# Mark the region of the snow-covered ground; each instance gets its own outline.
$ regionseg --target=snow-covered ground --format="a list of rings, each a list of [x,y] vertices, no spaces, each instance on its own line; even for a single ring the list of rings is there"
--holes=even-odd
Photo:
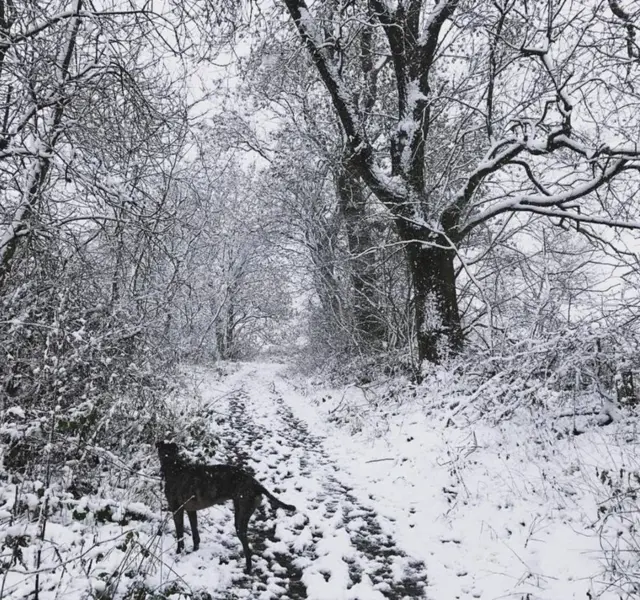
[[[118,504],[111,499],[99,498],[59,510],[47,526],[41,559],[40,598],[83,598],[92,589],[94,597],[120,597],[136,583],[144,590],[163,590],[173,598],[201,592],[216,598],[309,598],[319,600],[370,600],[419,597],[543,600],[633,597],[620,591],[626,572],[614,583],[605,569],[610,544],[625,544],[638,521],[637,514],[613,515],[611,499],[638,472],[637,437],[614,426],[592,429],[577,437],[562,435],[539,420],[515,417],[494,428],[481,421],[459,428],[427,413],[429,391],[420,389],[413,401],[382,400],[373,390],[354,387],[331,389],[290,373],[284,365],[247,363],[220,370],[193,369],[193,382],[199,393],[183,397],[185,420],[199,422],[209,436],[219,440],[212,462],[238,462],[251,469],[262,483],[285,502],[297,505],[295,514],[273,509],[265,502],[248,528],[254,551],[254,576],[243,575],[244,559],[234,530],[231,506],[215,507],[199,513],[201,548],[193,553],[187,536],[187,554],[176,556],[172,525],[162,509],[154,448],[148,448],[148,463],[141,471],[149,480],[146,496]],[[3,574],[2,598],[25,598],[33,589],[35,555],[28,555]],[[4,528],[3,563],[7,563],[10,539],[37,532],[37,523],[20,522]],[[123,515],[126,507],[133,516],[120,522],[97,523],[99,509],[108,503]],[[1,491],[7,513],[16,487],[6,485]]]
[[[512,420],[494,427],[481,423],[461,429],[443,426],[443,421],[425,416],[419,397],[414,403],[366,409],[370,399],[359,388],[329,390],[304,384],[293,393],[289,382],[279,382],[296,414],[310,423],[313,431],[323,433],[329,454],[348,470],[355,488],[374,495],[374,507],[379,514],[394,519],[394,533],[400,547],[412,556],[424,561],[428,575],[428,596],[434,598],[512,598],[556,600],[560,598],[619,598],[619,590],[603,580],[604,562],[598,503],[611,493],[601,482],[602,473],[638,472],[637,442],[616,438],[614,430],[594,429],[578,437],[564,436],[558,439],[557,432]],[[345,405],[350,406],[348,420],[360,427],[336,426],[329,421]]]

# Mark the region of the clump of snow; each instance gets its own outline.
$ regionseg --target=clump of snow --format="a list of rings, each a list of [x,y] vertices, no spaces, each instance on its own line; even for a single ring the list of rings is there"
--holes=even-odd
[[[9,407],[6,411],[6,414],[10,416],[15,416],[20,418],[23,419],[25,418],[25,413],[23,409],[21,407],[17,406],[11,406],[13,407]]]

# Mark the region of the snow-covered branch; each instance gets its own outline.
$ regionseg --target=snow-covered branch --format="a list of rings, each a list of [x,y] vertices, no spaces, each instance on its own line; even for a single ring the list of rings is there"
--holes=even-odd
[[[60,22],[68,20],[74,17],[86,19],[93,19],[120,16],[129,15],[135,16],[144,15],[149,16],[153,14],[151,11],[133,9],[125,11],[93,11],[69,9],[51,16],[39,23],[35,24],[24,30],[13,34],[3,43],[7,44],[20,43],[28,40],[44,32]]]
[[[555,218],[570,220],[579,223],[602,225],[609,227],[624,229],[640,230],[640,221],[628,221],[600,216],[582,214],[574,210],[552,209],[539,206],[527,205],[516,205],[511,210],[519,212],[528,212]]]
[[[389,181],[381,176],[381,171],[375,167],[372,147],[366,136],[357,107],[347,86],[339,71],[338,66],[328,50],[328,41],[312,15],[304,0],[285,0],[286,6],[301,36],[309,51],[320,76],[330,95],[345,134],[349,161],[382,201],[390,205],[400,205],[404,198],[397,195],[397,187],[388,185]]]
[[[526,211],[563,217],[620,227],[636,228],[638,224],[604,217],[587,217],[576,212],[562,211],[554,211],[549,207],[561,207],[586,197],[590,194],[609,183],[614,177],[627,170],[640,170],[640,165],[628,161],[624,159],[617,159],[610,164],[598,175],[563,192],[552,193],[547,189],[544,193],[534,194],[516,194],[493,204],[488,208],[471,216],[462,229],[465,234],[475,227],[493,217],[508,211]]]

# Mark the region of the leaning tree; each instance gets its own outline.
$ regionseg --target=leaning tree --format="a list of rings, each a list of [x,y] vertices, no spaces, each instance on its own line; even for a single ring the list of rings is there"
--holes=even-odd
[[[283,0],[275,5],[280,17],[295,25],[295,35],[304,43],[317,73],[331,100],[343,132],[345,164],[354,177],[362,180],[390,213],[405,250],[412,281],[419,358],[437,362],[448,352],[461,350],[463,337],[456,285],[457,259],[475,231],[497,220],[506,225],[518,212],[537,213],[576,229],[611,240],[615,231],[640,228],[636,199],[638,190],[640,57],[636,21],[640,12],[634,3],[614,0],[551,0],[542,3],[522,0]]]

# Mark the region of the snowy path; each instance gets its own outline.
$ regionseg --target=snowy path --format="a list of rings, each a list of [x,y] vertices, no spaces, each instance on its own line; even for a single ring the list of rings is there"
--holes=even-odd
[[[574,438],[567,436],[558,439],[554,430],[529,423],[506,422],[500,426],[478,423],[468,428],[443,427],[435,416],[426,414],[419,401],[399,405],[390,400],[380,405],[353,387],[333,390],[287,374],[282,364],[235,364],[227,372],[199,371],[201,406],[191,412],[197,429],[220,441],[210,461],[240,463],[285,502],[296,505],[297,512],[274,511],[265,501],[249,524],[249,538],[254,550],[254,575],[247,577],[230,505],[200,512],[202,544],[198,552],[176,557],[172,525],[165,527],[162,552],[163,572],[157,585],[175,581],[195,591],[207,591],[204,599],[255,599],[370,600],[422,598],[545,600],[594,598],[612,600],[621,597],[604,576],[601,532],[597,529],[599,500],[609,493],[600,480],[601,472],[618,473],[626,464],[638,465],[633,449],[619,455],[614,434],[598,430]],[[613,519],[606,535],[618,540]],[[198,435],[192,435],[193,446],[207,445]],[[331,419],[336,415],[346,415],[340,426]]]
[[[255,474],[259,481],[284,501],[295,504],[299,511],[289,515],[282,511],[275,512],[266,502],[258,509],[249,526],[250,541],[254,550],[254,574],[246,577],[241,570],[243,563],[240,546],[233,532],[231,510],[214,508],[202,513],[201,550],[177,559],[172,568],[188,582],[190,570],[200,571],[200,581],[207,570],[207,557],[229,575],[219,581],[217,591],[208,590],[214,598],[275,598],[331,600],[351,599],[362,600],[424,598],[427,581],[424,563],[407,556],[394,541],[394,523],[389,519],[377,515],[369,498],[359,496],[349,484],[349,475],[326,454],[322,438],[310,433],[305,423],[295,417],[278,390],[284,381],[269,378],[246,366],[224,383],[231,388],[220,397],[220,389],[205,392],[206,410],[221,442],[215,460],[240,464]]]

